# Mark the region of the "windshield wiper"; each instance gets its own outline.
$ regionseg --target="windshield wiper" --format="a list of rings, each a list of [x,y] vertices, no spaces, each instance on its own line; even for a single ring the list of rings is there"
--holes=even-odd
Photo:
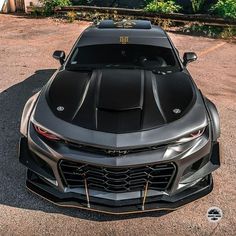
[[[110,68],[121,69],[144,69],[144,68],[139,66],[133,65],[128,65],[114,64],[108,64],[103,66],[106,68]]]

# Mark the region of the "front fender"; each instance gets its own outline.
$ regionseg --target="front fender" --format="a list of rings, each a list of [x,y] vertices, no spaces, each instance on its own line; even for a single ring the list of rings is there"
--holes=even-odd
[[[209,116],[212,128],[212,139],[215,143],[220,136],[220,119],[219,114],[216,107],[213,102],[212,102],[207,98],[205,98],[205,104],[208,111]]]
[[[28,122],[33,109],[38,97],[40,93],[39,91],[38,93],[37,93],[31,97],[29,99],[26,103],[24,107],[21,119],[20,128],[20,133],[26,137],[27,137],[28,125],[29,122]]]

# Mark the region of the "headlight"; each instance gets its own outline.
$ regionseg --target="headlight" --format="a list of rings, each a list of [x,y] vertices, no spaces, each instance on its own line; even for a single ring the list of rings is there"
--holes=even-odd
[[[197,144],[193,141],[196,140],[199,145],[199,143],[196,139],[203,135],[203,134],[207,136],[208,132],[208,127],[204,127],[204,128],[197,130],[181,138],[173,143],[170,144],[167,149],[165,153],[163,158],[166,159],[172,158],[177,155],[178,155],[183,152],[185,152],[195,146]]]
[[[198,130],[189,134],[190,135],[185,135],[187,136],[180,138],[182,139],[177,140],[176,143],[185,143],[193,140],[201,136],[201,134],[202,136],[205,130],[205,126],[204,128]]]
[[[42,128],[34,124],[33,125],[33,126],[36,132],[43,137],[49,140],[54,141],[59,141],[60,139],[59,137],[54,134],[51,133],[45,129]]]

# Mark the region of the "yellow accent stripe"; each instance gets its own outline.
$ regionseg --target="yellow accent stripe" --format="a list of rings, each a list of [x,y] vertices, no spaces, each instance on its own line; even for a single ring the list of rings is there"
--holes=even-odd
[[[85,207],[81,206],[73,205],[67,205],[59,204],[50,200],[43,196],[32,190],[26,186],[26,187],[29,191],[46,200],[60,207],[74,208],[78,208],[80,209],[92,211],[101,213],[115,215],[120,215],[133,214],[146,212],[161,211],[173,211],[182,208],[183,206],[188,204],[199,200],[200,198],[176,208],[160,208],[154,209],[142,210],[126,212],[112,212],[106,211],[90,208]]]

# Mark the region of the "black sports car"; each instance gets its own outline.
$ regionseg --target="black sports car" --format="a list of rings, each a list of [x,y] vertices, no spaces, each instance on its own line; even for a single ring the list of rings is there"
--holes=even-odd
[[[67,57],[63,51],[54,52],[53,57],[60,61],[61,65],[43,89],[28,100],[23,111],[20,130],[22,135],[20,142],[19,161],[27,167],[27,188],[39,195],[61,206],[72,206],[116,214],[165,209],[175,209],[209,193],[213,189],[212,172],[220,166],[218,139],[220,135],[219,115],[214,104],[204,96],[193,81],[185,66],[198,58],[194,52],[186,52],[181,60],[178,52],[165,31],[147,21],[128,21],[116,22],[105,20],[86,29],[78,39]]]

